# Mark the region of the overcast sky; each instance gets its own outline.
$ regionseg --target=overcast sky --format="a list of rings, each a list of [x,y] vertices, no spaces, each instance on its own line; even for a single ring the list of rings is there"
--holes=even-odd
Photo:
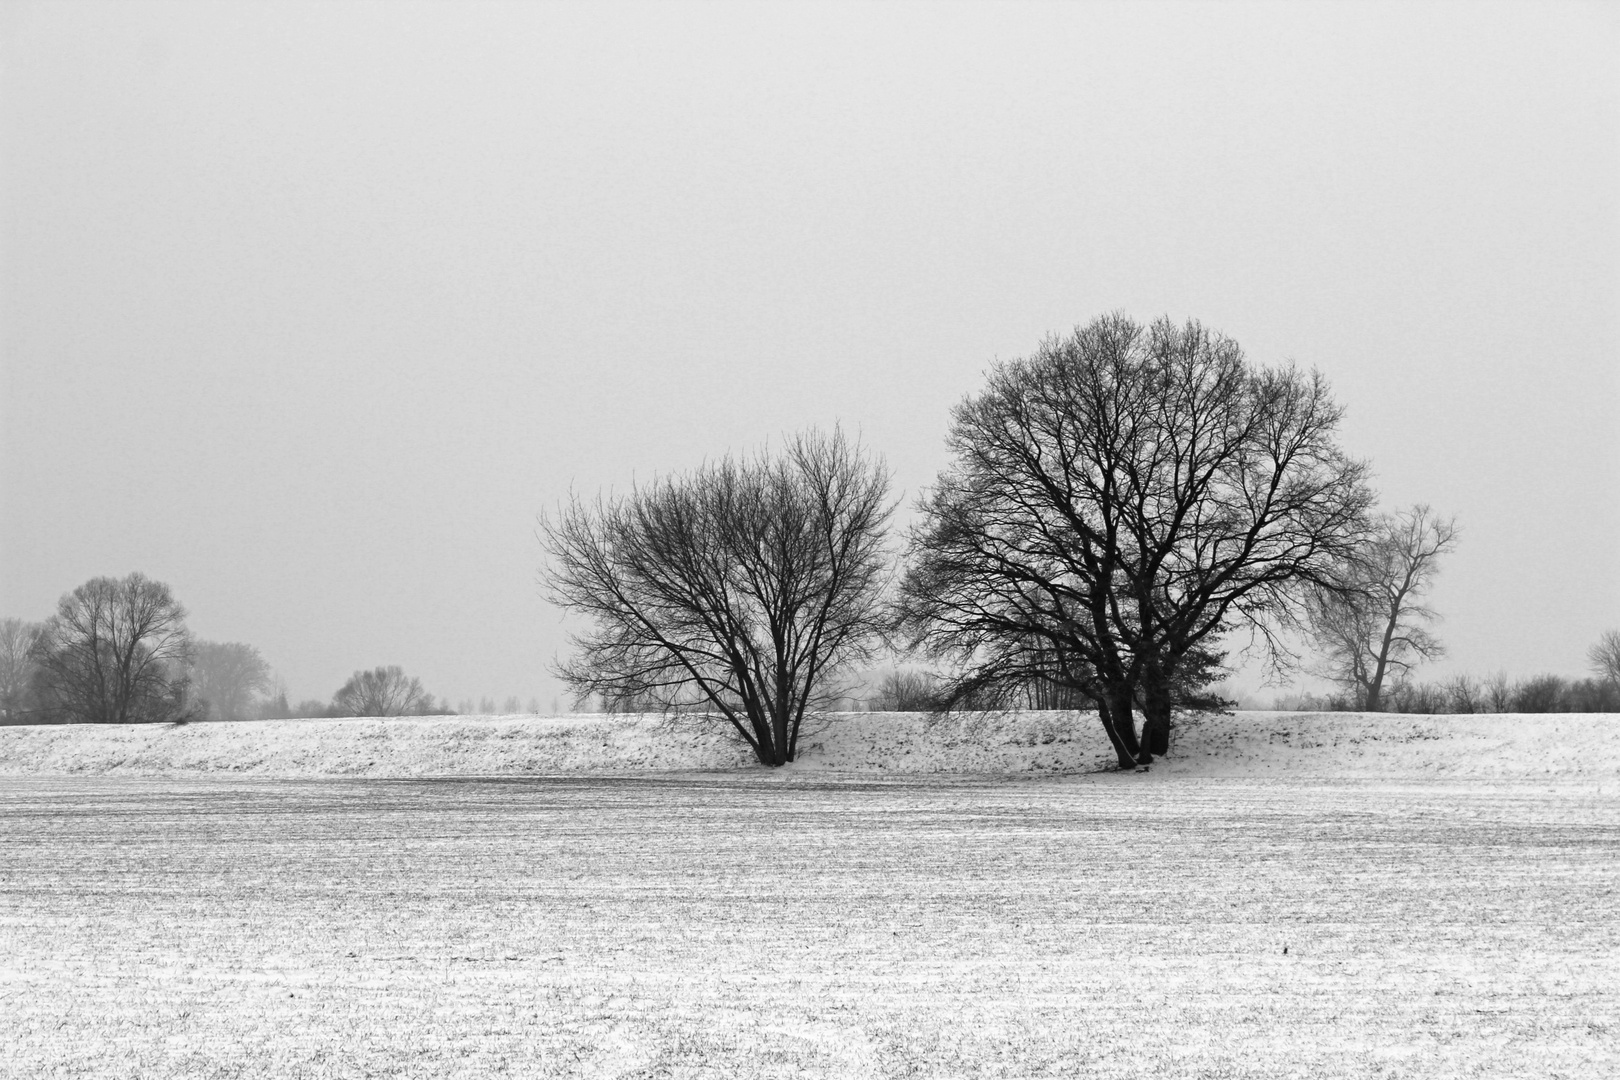
[[[782,5],[154,4],[0,5],[0,614],[38,619],[85,579],[140,570],[173,586],[200,637],[256,644],[298,697],[329,697],[355,668],[398,663],[441,697],[560,697],[546,664],[565,644],[560,616],[539,598],[535,516],[574,490],[591,495],[814,425],[842,423],[887,457],[908,504],[947,462],[942,442],[951,405],[980,387],[986,367],[1105,312],[1198,319],[1238,340],[1255,361],[1320,367],[1348,411],[1343,443],[1372,462],[1386,507],[1426,501],[1459,519],[1463,537],[1433,596],[1452,657],[1426,672],[1583,673],[1587,646],[1620,619],[1620,6],[1603,4]]]

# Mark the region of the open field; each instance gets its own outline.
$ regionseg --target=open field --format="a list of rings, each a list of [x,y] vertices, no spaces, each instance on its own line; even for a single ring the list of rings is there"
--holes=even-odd
[[[0,1074],[10,1077],[751,1076],[1176,1076],[1599,1077],[1620,1073],[1620,806],[1610,781],[1316,780],[1179,776],[1154,773],[975,779],[798,771],[442,780],[66,777],[0,779]]]

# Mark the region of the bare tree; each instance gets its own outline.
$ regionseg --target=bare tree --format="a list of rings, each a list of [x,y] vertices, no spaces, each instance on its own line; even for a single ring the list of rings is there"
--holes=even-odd
[[[1055,681],[1094,702],[1122,767],[1135,767],[1168,747],[1170,712],[1218,676],[1221,635],[1245,623],[1274,643],[1271,626],[1299,583],[1320,579],[1365,536],[1366,465],[1346,458],[1333,440],[1340,415],[1321,376],[1249,367],[1237,345],[1191,322],[1180,327],[1162,319],[1149,328],[1115,314],[1043,343],[1034,356],[993,367],[986,390],[955,408],[948,443],[956,461],[921,502],[896,621],[911,645],[957,666],[950,699],[1043,679]],[[1137,738],[1133,711],[1140,706],[1147,718],[1148,749]]]
[[[765,765],[792,762],[805,712],[824,707],[836,692],[829,682],[837,673],[870,658],[882,636],[881,599],[886,572],[884,533],[890,514],[888,470],[837,431],[799,434],[778,454],[740,460],[729,457],[684,476],[665,478],[623,497],[586,505],[576,498],[539,529],[550,562],[543,576],[551,601],[587,617],[593,628],[573,638],[576,654],[556,669],[578,699],[598,694],[611,709],[616,701],[651,701],[665,709],[699,706],[724,719]]]
[[[1588,651],[1588,657],[1591,669],[1600,681],[1612,683],[1620,687],[1620,630],[1609,630],[1604,632]]]
[[[1116,626],[1139,663],[1146,749],[1160,753],[1167,749],[1171,708],[1180,701],[1207,708],[1219,701],[1200,688],[1221,677],[1224,655],[1215,644],[1238,624],[1260,635],[1275,660],[1283,650],[1272,634],[1300,587],[1321,580],[1364,541],[1372,493],[1366,484],[1367,466],[1344,455],[1335,441],[1342,414],[1320,372],[1302,373],[1292,366],[1259,370],[1248,365],[1238,344],[1191,321],[1178,327],[1163,319],[1151,328],[1149,373],[1159,391],[1135,463],[1123,471],[1123,523],[1136,557],[1126,561],[1130,611]]]
[[[1426,504],[1381,518],[1374,541],[1344,564],[1338,579],[1311,591],[1306,617],[1311,633],[1322,655],[1320,673],[1355,694],[1367,711],[1381,711],[1386,682],[1404,679],[1419,662],[1443,655],[1443,646],[1425,627],[1438,616],[1422,602],[1439,570],[1439,558],[1454,548],[1458,535],[1454,519],[1440,520]]]
[[[47,621],[34,652],[38,660],[42,705],[48,713],[70,722],[129,723],[188,720],[186,669],[191,660],[191,639],[184,622],[186,612],[164,584],[134,572],[123,579],[95,578],[60,599],[57,612]]]
[[[271,669],[257,649],[249,644],[197,641],[194,646],[191,673],[192,683],[191,690],[198,709],[206,718],[223,721],[235,721],[249,718],[256,711],[257,696],[271,686]]]
[[[17,618],[0,619],[0,719],[2,723],[23,723],[31,719],[34,712],[33,683],[37,669],[37,662],[34,652],[43,628],[41,624],[28,622]]]
[[[419,679],[407,677],[400,666],[383,666],[367,671],[357,671],[333,696],[333,710],[336,715],[364,717],[380,717],[422,714],[434,708],[434,698],[423,689]]]

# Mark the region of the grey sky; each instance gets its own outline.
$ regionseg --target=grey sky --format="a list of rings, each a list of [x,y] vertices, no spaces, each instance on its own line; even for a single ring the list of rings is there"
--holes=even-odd
[[[1585,648],[1620,616],[1620,9],[1602,4],[1444,5],[165,5],[127,3],[0,7],[0,614],[40,618],[87,577],[140,570],[173,586],[202,637],[256,643],[298,697],[328,697],[353,669],[397,662],[444,696],[556,696],[545,662],[564,644],[559,617],[537,596],[534,516],[573,489],[589,493],[840,420],[889,458],[908,503],[942,466],[949,406],[980,386],[985,366],[1107,310],[1203,319],[1268,364],[1289,358],[1324,369],[1348,410],[1345,443],[1373,461],[1388,506],[1423,500],[1459,517],[1464,537],[1434,596],[1452,658],[1426,671],[1582,672]]]

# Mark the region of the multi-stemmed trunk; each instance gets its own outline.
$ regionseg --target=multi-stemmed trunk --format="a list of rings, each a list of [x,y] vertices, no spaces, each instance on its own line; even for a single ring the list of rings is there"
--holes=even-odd
[[[1135,730],[1133,694],[1128,684],[1123,686],[1112,686],[1105,688],[1098,702],[1099,715],[1117,755],[1119,767],[1123,769],[1132,769],[1152,759],[1144,755]]]
[[[798,730],[798,712],[792,690],[792,682],[779,674],[775,681],[776,694],[769,696],[762,695],[745,704],[748,726],[753,730],[753,737],[748,740],[761,764],[774,767],[786,764],[794,760]]]

